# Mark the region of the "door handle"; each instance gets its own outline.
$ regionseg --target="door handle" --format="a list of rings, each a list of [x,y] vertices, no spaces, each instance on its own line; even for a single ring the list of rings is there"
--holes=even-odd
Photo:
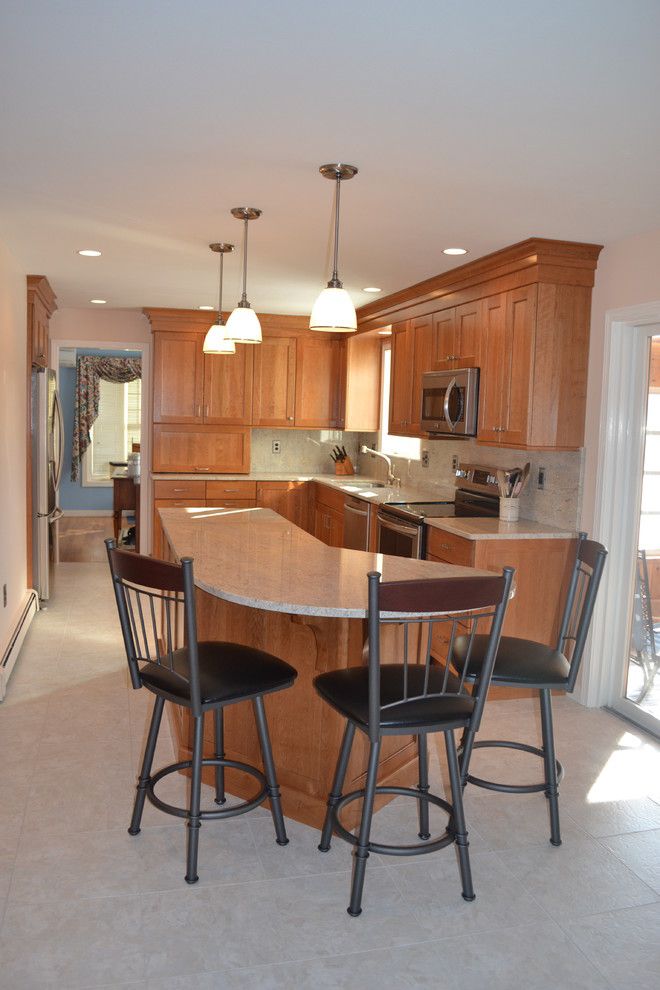
[[[64,428],[62,408],[59,394],[56,390],[54,393],[54,407],[58,421],[58,437],[59,445],[57,461],[57,469],[54,479],[54,487],[56,492],[59,488],[62,474],[64,458]]]
[[[452,391],[456,384],[456,379],[454,376],[450,382],[445,394],[445,397],[443,407],[446,421],[452,432],[455,430],[456,423],[451,418],[449,414],[449,398]]]

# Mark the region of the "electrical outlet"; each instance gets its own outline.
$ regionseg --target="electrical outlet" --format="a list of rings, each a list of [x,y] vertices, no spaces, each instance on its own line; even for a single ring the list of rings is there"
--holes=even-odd
[[[459,459],[458,455],[453,455],[452,458],[452,470],[456,471],[458,469],[459,463]]]
[[[422,452],[421,460],[421,464],[423,468],[429,468],[429,451],[425,449]]]
[[[272,444],[272,453],[275,454],[280,454],[281,452],[281,442],[273,439]]]
[[[8,600],[7,589],[7,583],[3,584],[3,607],[7,607]]]
[[[537,484],[537,488],[544,491],[546,483],[546,467],[539,467],[538,471]]]

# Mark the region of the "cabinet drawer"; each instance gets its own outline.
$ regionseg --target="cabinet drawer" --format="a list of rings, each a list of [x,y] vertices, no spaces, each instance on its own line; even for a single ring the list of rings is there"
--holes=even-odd
[[[210,480],[206,482],[206,497],[212,499],[256,499],[257,491],[257,483],[253,481],[232,481]]]
[[[427,532],[427,555],[445,562],[465,566],[472,566],[474,559],[474,542],[436,528],[428,527]]]
[[[326,485],[322,483],[317,482],[315,486],[315,501],[343,514],[344,501],[346,496],[342,491]]]
[[[190,498],[201,499],[205,498],[206,492],[206,484],[204,481],[182,480],[156,480],[154,483],[154,498],[159,499],[183,499]]]
[[[254,508],[256,507],[256,499],[229,499],[208,499],[206,503],[207,507],[214,508],[235,508],[239,509]]]
[[[175,508],[202,507],[206,505],[205,499],[183,498],[179,499],[154,499],[154,509]]]

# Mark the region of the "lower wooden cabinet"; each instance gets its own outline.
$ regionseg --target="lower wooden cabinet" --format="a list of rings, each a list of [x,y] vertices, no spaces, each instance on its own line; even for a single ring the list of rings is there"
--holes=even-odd
[[[163,560],[165,547],[164,537],[158,510],[169,508],[189,508],[203,507],[207,504],[205,498],[195,498],[186,497],[178,499],[158,498],[154,499],[152,549],[151,555]],[[158,485],[159,481],[154,484]]]
[[[249,428],[176,424],[157,424],[153,428],[153,470],[157,472],[185,472],[248,473],[250,469],[250,432]]]
[[[309,531],[310,527],[310,515],[309,508],[310,494],[312,486],[308,482],[300,481],[283,481],[281,482],[258,482],[257,487],[257,503],[259,507],[271,509],[300,528]]]
[[[314,526],[314,536],[321,541],[330,546],[337,547],[343,547],[343,514],[322,504],[317,503],[315,507]]]

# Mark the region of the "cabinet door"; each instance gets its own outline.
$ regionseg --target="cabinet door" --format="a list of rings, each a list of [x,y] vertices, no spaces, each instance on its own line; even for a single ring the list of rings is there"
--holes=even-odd
[[[154,333],[154,352],[153,417],[155,423],[202,423],[203,416],[204,357],[202,348],[203,340],[202,335],[190,332],[174,333],[158,333]]]
[[[271,427],[290,427],[294,426],[295,410],[296,355],[296,339],[292,337],[265,337],[260,345],[254,345],[254,388],[252,412],[252,422],[254,426]]]
[[[235,355],[204,355],[204,422],[209,424],[232,425],[250,425],[252,417],[253,364],[255,347],[251,345],[237,345]]]
[[[321,504],[316,504],[315,509],[315,517],[314,534],[316,538],[330,546],[337,547],[341,547],[343,543],[343,516],[339,513]]]
[[[31,342],[32,364],[39,367],[49,367],[49,320],[48,311],[36,293],[32,293],[32,299],[29,310]]]
[[[155,424],[153,430],[153,470],[157,472],[187,472],[248,473],[250,465],[250,432],[248,428],[234,427]]]
[[[433,370],[448,370],[454,367],[454,363],[458,355],[458,349],[456,339],[456,329],[455,308],[453,307],[433,314],[433,319],[435,342],[435,348]]]
[[[259,507],[270,508],[300,528],[307,530],[309,524],[308,515],[308,498],[309,488],[306,482],[293,482],[267,482],[259,483],[257,487],[257,503]]]
[[[480,342],[483,326],[483,301],[482,299],[456,307],[455,312],[455,348],[453,352],[457,359],[453,363],[453,368],[480,367]]]
[[[481,347],[481,364],[479,394],[479,416],[478,439],[484,442],[493,443],[499,442],[503,427],[504,420],[503,401],[504,403],[507,376],[510,372],[506,331],[506,315],[507,301],[505,292],[484,299],[484,313],[483,336]]]
[[[391,350],[389,432],[396,435],[408,435],[410,431],[411,409],[411,386],[413,355],[413,337],[410,323],[406,321],[399,324],[395,324],[392,329]]]
[[[412,383],[409,432],[413,435],[421,436],[422,377],[424,373],[433,370],[435,353],[436,353],[434,324],[432,315],[413,320],[411,330],[413,339],[412,344]]]
[[[297,343],[296,360],[295,413],[295,425],[299,427],[314,428],[341,428],[343,424],[343,406],[346,344],[344,340],[324,339],[322,335],[313,337],[299,337]]]
[[[505,385],[503,396],[504,402],[500,443],[525,446],[527,440],[531,390],[533,386],[532,374],[534,339],[536,320],[537,286],[533,285],[507,292],[506,334],[507,340],[507,361]]]

